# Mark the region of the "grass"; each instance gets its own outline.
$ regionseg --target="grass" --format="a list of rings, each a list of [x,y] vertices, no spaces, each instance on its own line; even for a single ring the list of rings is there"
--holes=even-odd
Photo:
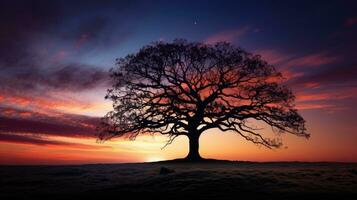
[[[318,198],[351,199],[357,199],[357,164],[349,163],[310,163],[288,162],[257,163],[251,162],[235,162],[211,160],[204,162],[184,162],[180,160],[162,162],[127,164],[103,164],[68,166],[0,166],[0,199],[27,199],[31,198],[72,199],[82,198],[93,199],[115,197],[120,199],[124,195],[133,197],[143,195],[159,199],[181,199],[189,196],[198,199],[236,199],[243,196],[248,196],[252,198],[285,199],[314,199]],[[160,174],[162,166],[170,170],[167,174]]]

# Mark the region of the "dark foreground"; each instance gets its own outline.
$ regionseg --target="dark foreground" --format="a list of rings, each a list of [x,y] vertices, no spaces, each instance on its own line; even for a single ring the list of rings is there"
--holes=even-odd
[[[189,163],[164,162],[160,163],[84,165],[74,166],[0,166],[0,199],[105,199],[111,197],[117,199],[140,197],[148,199],[153,197],[157,199],[189,199],[193,197],[197,199],[250,199],[254,198],[273,199],[357,199],[357,164],[329,163],[263,163],[229,162]],[[168,169],[161,170],[162,166]]]

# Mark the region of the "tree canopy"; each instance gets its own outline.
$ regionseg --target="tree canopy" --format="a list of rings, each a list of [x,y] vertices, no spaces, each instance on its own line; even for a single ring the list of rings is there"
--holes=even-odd
[[[105,97],[113,101],[113,109],[104,117],[100,128],[99,139],[104,140],[124,136],[134,139],[140,134],[157,133],[169,136],[168,145],[179,135],[188,136],[190,143],[190,152],[187,158],[192,159],[200,158],[198,151],[198,140],[201,134],[210,129],[217,129],[223,132],[232,131],[251,142],[271,148],[279,148],[282,144],[278,136],[271,138],[265,136],[249,121],[252,120],[269,125],[278,133],[290,133],[298,136],[309,137],[305,127],[305,121],[294,107],[294,96],[290,89],[284,85],[284,79],[275,67],[262,60],[260,56],[252,54],[225,42],[212,45],[200,43],[189,42],[185,40],[175,40],[171,42],[156,42],[144,47],[138,52],[116,60],[116,67],[111,70],[113,85]]]

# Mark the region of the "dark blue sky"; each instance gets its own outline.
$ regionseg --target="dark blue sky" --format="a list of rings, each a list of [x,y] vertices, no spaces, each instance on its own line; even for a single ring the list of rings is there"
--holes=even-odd
[[[342,84],[355,85],[357,69],[356,45],[357,21],[357,4],[353,1],[312,1],[167,1],[41,1],[2,1],[0,19],[1,34],[0,41],[0,69],[4,87],[13,87],[18,84],[18,90],[32,88],[83,89],[87,87],[91,88],[106,78],[106,70],[113,67],[116,58],[135,52],[144,45],[157,40],[171,41],[176,38],[183,38],[193,41],[212,43],[219,41],[228,41],[251,52],[261,54],[266,60],[287,72],[287,76],[300,76],[290,81],[295,84],[311,82],[311,78],[323,81],[327,84]],[[76,70],[89,75],[81,77],[77,87],[69,87],[77,77],[72,72]],[[331,73],[335,75],[328,83],[326,79]],[[61,78],[67,78],[67,84],[62,84]],[[22,79],[27,76],[28,81]]]
[[[70,53],[75,58],[71,62],[82,62],[98,65],[110,65],[115,57],[123,56],[129,52],[133,52],[142,46],[152,41],[162,39],[170,41],[175,38],[185,38],[189,40],[202,41],[213,35],[243,30],[243,33],[236,37],[231,37],[232,42],[251,51],[259,49],[276,49],[290,54],[299,55],[311,54],[321,51],[328,51],[334,54],[342,54],[351,56],[347,60],[356,61],[351,52],[356,52],[354,35],[357,27],[346,25],[347,21],[356,17],[355,11],[357,7],[353,1],[328,1],[208,1],[75,1],[14,1],[2,1],[2,31],[8,39],[18,36],[19,41],[2,41],[1,51],[13,54],[9,48],[16,52],[20,48],[33,54],[39,54],[42,49],[72,51],[71,46],[77,42],[82,47]],[[15,42],[24,42],[14,46]]]

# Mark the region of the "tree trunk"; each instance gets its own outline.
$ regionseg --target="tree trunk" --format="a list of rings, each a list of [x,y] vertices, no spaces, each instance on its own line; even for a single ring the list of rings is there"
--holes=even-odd
[[[193,134],[188,136],[189,140],[189,152],[186,158],[188,160],[195,161],[202,160],[202,159],[199,153],[199,139],[200,135],[198,134]]]

